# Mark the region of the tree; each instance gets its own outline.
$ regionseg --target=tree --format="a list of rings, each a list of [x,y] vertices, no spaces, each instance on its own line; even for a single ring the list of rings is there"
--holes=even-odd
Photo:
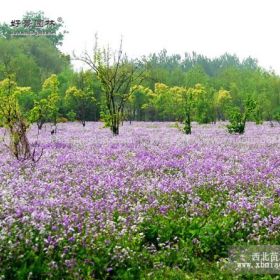
[[[35,100],[34,107],[30,110],[29,115],[29,119],[31,123],[36,122],[37,124],[38,130],[41,130],[43,126],[48,120],[49,113],[49,109],[48,100],[45,98],[43,98],[36,101]]]
[[[180,120],[182,119],[183,99],[182,95],[185,90],[185,88],[176,86],[174,87],[170,87],[162,83],[156,83],[153,98],[153,104],[157,112],[157,118],[161,120],[162,121],[169,121]]]
[[[134,120],[141,121],[145,120],[145,106],[149,101],[149,93],[152,91],[148,88],[143,87],[145,86],[140,85],[136,85],[133,91],[133,94],[130,95],[127,106],[128,115],[130,120]]]
[[[133,85],[141,83],[144,73],[140,68],[139,62],[130,60],[128,58],[123,52],[122,47],[122,40],[119,49],[117,53],[110,50],[109,48],[105,49],[98,48],[97,41],[97,36],[96,39],[96,44],[94,50],[93,58],[86,52],[81,58],[76,58],[85,63],[95,72],[102,86],[102,89],[105,95],[106,108],[103,109],[102,116],[106,126],[109,126],[114,136],[119,134],[119,127],[120,123],[123,118],[124,108],[126,103],[133,92],[132,87]]]
[[[257,103],[251,96],[247,97],[245,101],[244,100],[243,108],[239,108],[235,106],[230,108],[229,111],[229,118],[230,124],[228,125],[227,126],[229,133],[235,133],[242,134],[245,132],[245,128],[246,122],[251,114],[254,113],[255,110],[257,106]]]
[[[226,112],[227,112],[232,100],[230,93],[228,90],[221,89],[216,93],[214,102],[216,111],[216,113],[218,120],[222,120],[225,121],[226,117]]]
[[[55,128],[54,127],[54,132],[56,132],[56,128],[59,110],[58,104],[59,100],[59,91],[58,86],[59,88],[59,82],[57,76],[54,74],[52,75],[44,81],[42,89],[48,92],[48,101],[49,113],[48,111],[49,118],[52,122]]]
[[[40,93],[38,97],[34,102],[34,107],[30,110],[29,115],[29,120],[32,122],[36,122],[39,130],[41,130],[43,126],[47,121],[51,121],[54,126],[53,133],[57,132],[56,131],[56,127],[59,114],[59,99],[60,101],[59,92],[59,82],[57,76],[54,74],[47,78],[44,82],[42,87],[42,91]]]
[[[166,84],[170,86],[180,86],[184,85],[185,75],[180,64],[181,60],[180,55],[167,55],[167,50],[164,49],[157,54],[153,54],[143,58],[145,62],[147,72],[147,76],[144,82],[145,86],[147,86],[152,89],[155,83],[161,83]]]
[[[0,39],[0,79],[4,79],[8,75],[15,74],[16,83],[20,86],[30,86],[35,93],[40,90],[42,81],[43,81],[52,74],[57,74],[66,69],[68,69],[72,71],[70,65],[70,58],[64,55],[46,38],[37,38],[28,36],[30,37],[19,38],[8,40],[4,39]]]
[[[9,75],[13,75],[16,80],[17,84],[21,86],[32,86],[36,89],[40,86],[39,68],[36,64],[32,57],[30,57],[24,53],[22,49],[18,45],[18,40],[12,40],[8,41],[6,40],[0,39],[0,79],[3,79]]]
[[[207,74],[206,74],[204,70],[201,66],[198,65],[194,67],[187,72],[185,80],[185,85],[188,87],[193,87],[198,83],[206,85],[208,82],[209,78]]]
[[[84,90],[78,89],[74,86],[72,86],[67,89],[65,99],[69,106],[73,111],[77,117],[81,122],[83,126],[85,126],[86,116],[86,111],[87,107],[91,105],[92,103],[96,101],[96,99],[90,94],[93,92],[88,92]]]
[[[215,120],[214,107],[214,98],[212,93],[213,93],[211,89],[206,89],[206,87],[199,83],[198,83],[192,89],[191,88],[194,99],[193,97],[193,105],[195,109],[195,112],[194,117],[197,122],[201,124],[204,123],[208,123]]]
[[[31,151],[30,144],[27,137],[27,131],[29,124],[23,116],[18,100],[19,95],[24,92],[30,92],[30,88],[26,88],[18,87],[14,80],[12,76],[7,76],[9,77],[0,82],[0,118],[1,122],[6,129],[9,135],[10,143],[8,147],[17,160],[24,160],[32,158],[34,160],[35,160],[34,156],[35,152],[33,154]]]
[[[195,102],[195,88],[189,88],[189,89],[183,92],[183,98],[185,115],[184,126],[184,132],[187,134],[191,134],[192,130],[191,123],[193,115],[194,106]]]
[[[93,120],[95,121],[99,118],[100,110],[99,106],[100,104],[100,97],[101,93],[100,84],[95,75],[91,70],[82,71],[75,73],[70,87],[75,87],[81,93],[79,96],[75,95],[76,97],[75,99],[73,94],[71,99],[65,97],[66,103],[66,107],[72,111],[76,112],[76,115],[83,125],[85,125],[85,121]],[[68,96],[71,97],[71,95]]]
[[[138,88],[135,92],[135,96],[139,98],[141,101],[140,105],[139,103],[140,109],[139,107],[140,112],[143,112],[144,117],[143,115],[144,120],[152,120],[152,121],[156,120],[157,116],[157,110],[156,106],[157,98],[156,94],[149,88],[141,87],[143,86],[139,86],[136,88]]]

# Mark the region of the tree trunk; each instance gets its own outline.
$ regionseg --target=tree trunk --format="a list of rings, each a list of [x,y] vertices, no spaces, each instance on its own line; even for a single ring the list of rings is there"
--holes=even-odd
[[[43,126],[44,122],[41,120],[37,122],[38,131],[39,130],[41,130]]]
[[[184,129],[185,133],[187,134],[191,134],[191,125],[190,114],[188,113],[187,112],[186,117]]]
[[[114,136],[120,135],[119,134],[119,126],[117,125],[113,125],[112,130]]]
[[[10,127],[10,148],[15,157],[19,160],[25,160],[30,158],[31,156],[31,151],[29,142],[26,135],[27,127],[23,120],[19,120],[14,126]]]
[[[111,124],[111,130],[113,134],[113,136],[117,136],[119,133],[119,129],[120,121],[118,117],[118,114],[113,114]]]

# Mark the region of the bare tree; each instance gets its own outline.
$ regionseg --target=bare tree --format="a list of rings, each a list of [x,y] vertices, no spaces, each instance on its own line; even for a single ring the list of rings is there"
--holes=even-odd
[[[114,52],[108,47],[107,49],[103,48],[103,49],[98,48],[97,39],[97,35],[93,52],[93,56],[90,56],[86,51],[81,57],[77,57],[74,53],[74,58],[87,64],[96,74],[101,83],[103,91],[105,95],[106,108],[106,112],[103,112],[103,120],[105,121],[105,125],[109,126],[114,136],[119,134],[119,126],[123,118],[124,107],[129,97],[134,92],[133,85],[141,83],[144,78],[145,71],[141,62],[137,61],[129,60],[126,54],[123,53],[122,46],[122,41],[121,39],[119,50]]]

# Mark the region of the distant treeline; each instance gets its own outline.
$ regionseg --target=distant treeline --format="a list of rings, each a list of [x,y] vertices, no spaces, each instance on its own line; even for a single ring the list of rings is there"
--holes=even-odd
[[[242,107],[242,101],[250,95],[258,104],[258,118],[264,120],[279,119],[280,111],[280,77],[273,72],[265,70],[259,66],[256,60],[249,57],[241,61],[237,56],[228,54],[212,59],[193,53],[187,53],[182,57],[178,55],[168,55],[167,51],[163,50],[159,54],[155,53],[140,59],[145,70],[145,77],[138,88],[129,99],[124,108],[124,115],[126,120],[149,121],[174,121],[183,119],[179,101],[174,94],[174,87],[193,88],[198,84],[202,89],[203,93],[193,115],[193,119],[203,123],[227,118],[222,106],[217,105],[219,95],[227,93],[230,97],[233,106]],[[57,104],[59,117],[70,120],[99,121],[107,101],[103,98],[101,84],[92,70],[77,72],[72,69],[70,57],[60,52],[55,44],[46,38],[25,37],[21,38],[0,39],[0,80],[4,80],[7,75],[14,75],[17,85],[30,87],[30,93],[22,96],[20,100],[26,113],[42,100],[48,101],[48,92],[43,87],[44,81],[52,75],[56,73],[59,100]]]

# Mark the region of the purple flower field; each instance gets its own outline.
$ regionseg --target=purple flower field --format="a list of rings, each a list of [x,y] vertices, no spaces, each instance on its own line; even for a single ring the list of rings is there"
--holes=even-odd
[[[242,236],[234,241],[250,240],[257,242],[263,242],[277,238],[280,227],[280,210],[279,206],[280,188],[280,126],[270,127],[268,123],[257,125],[249,123],[244,135],[231,135],[227,133],[224,122],[211,125],[194,125],[192,135],[186,135],[181,132],[171,123],[147,123],[140,122],[131,124],[125,123],[120,129],[120,135],[114,138],[108,129],[102,128],[102,123],[88,123],[84,129],[79,123],[59,124],[57,135],[51,135],[48,128],[41,131],[38,141],[45,151],[39,163],[17,162],[11,157],[2,142],[0,148],[0,259],[6,260],[3,256],[11,251],[11,259],[19,256],[22,246],[30,246],[34,252],[41,250],[47,255],[53,256],[55,250],[61,250],[60,260],[70,271],[79,261],[88,262],[83,258],[78,259],[77,253],[72,253],[71,247],[80,244],[94,245],[103,236],[118,238],[125,236],[131,237],[137,234],[142,237],[141,226],[144,221],[156,216],[163,216],[180,208],[191,220],[206,217],[216,209],[219,217],[233,216],[238,217],[230,230],[235,232],[247,230],[246,238]],[[131,249],[119,252],[115,246],[110,257],[111,262],[117,256],[118,260],[134,254]],[[31,143],[36,140],[37,129],[33,127],[30,132]],[[48,265],[54,270],[57,266],[56,259],[49,259]],[[34,232],[43,239],[37,242],[33,237]],[[111,263],[106,268],[108,273],[115,268]],[[200,238],[199,234],[193,236],[194,244]],[[113,241],[105,239],[105,244]]]

